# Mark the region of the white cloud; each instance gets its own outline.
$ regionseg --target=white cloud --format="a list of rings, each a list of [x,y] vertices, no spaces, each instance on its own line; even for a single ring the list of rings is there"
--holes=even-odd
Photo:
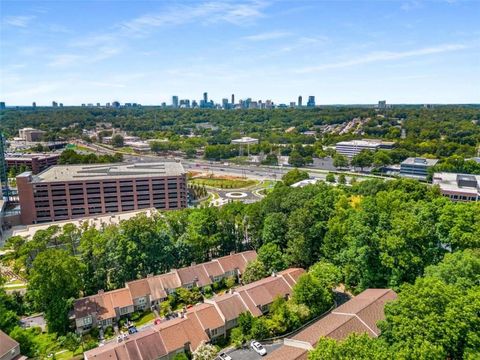
[[[110,58],[120,53],[121,49],[117,47],[113,47],[103,46],[104,47],[97,48],[91,53],[87,55],[71,53],[65,53],[54,55],[48,65],[52,67],[67,67],[72,65],[85,64],[91,64],[105,60]]]
[[[253,41],[255,42],[272,40],[277,39],[283,38],[287,37],[291,35],[291,33],[283,31],[273,31],[269,32],[265,32],[247,36],[243,37],[244,40]]]
[[[4,18],[4,24],[16,27],[26,28],[33,19],[35,19],[35,16],[8,16]]]
[[[122,23],[120,27],[125,31],[139,34],[148,32],[153,28],[164,26],[186,24],[194,21],[205,24],[221,22],[226,22],[237,25],[243,25],[263,16],[262,9],[266,7],[267,3],[256,1],[252,1],[245,3],[240,3],[216,1],[206,2],[194,6],[180,5],[173,6],[156,13],[144,15]]]
[[[353,59],[331,63],[322,64],[315,66],[307,67],[297,70],[298,73],[309,73],[338,68],[344,68],[359,65],[372,63],[376,62],[397,60],[407,58],[411,58],[448,52],[452,52],[466,49],[468,46],[461,44],[444,44],[438,46],[422,48],[413,50],[396,52],[385,51],[369,53],[361,56],[357,56]]]

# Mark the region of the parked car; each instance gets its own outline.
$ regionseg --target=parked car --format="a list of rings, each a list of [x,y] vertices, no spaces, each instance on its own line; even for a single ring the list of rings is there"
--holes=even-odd
[[[232,360],[232,359],[228,354],[224,353],[220,353],[218,356],[218,359],[221,360]]]
[[[266,350],[263,346],[263,345],[258,342],[259,341],[252,340],[250,344],[251,348],[260,355],[262,356],[266,355],[267,351]]]
[[[133,325],[132,325],[128,327],[128,332],[129,334],[133,334],[138,332],[137,328]]]

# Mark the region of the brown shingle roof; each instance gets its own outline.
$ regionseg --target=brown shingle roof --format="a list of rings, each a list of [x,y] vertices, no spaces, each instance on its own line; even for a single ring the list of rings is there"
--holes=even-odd
[[[139,338],[136,340],[136,344],[141,355],[141,359],[157,359],[167,354],[167,351],[164,345],[159,333],[151,331],[153,332]],[[132,359],[132,356],[130,356],[130,359]]]
[[[220,327],[224,325],[223,320],[217,309],[213,304],[204,303],[194,306],[187,311],[187,317],[196,317],[200,323],[200,324],[204,330],[209,329],[215,329]]]
[[[1,358],[6,354],[13,350],[13,349],[19,345],[19,343],[7,335],[7,334],[0,330],[0,358]]]
[[[304,269],[300,268],[289,268],[278,273],[278,275],[282,275],[292,288],[295,285],[298,280],[298,279],[305,271]]]
[[[217,260],[220,264],[224,272],[228,272],[233,271],[237,268],[242,274],[245,270],[246,266],[249,261],[253,261],[257,255],[255,251],[249,251],[230,255],[219,258]]]
[[[283,345],[267,355],[262,359],[267,360],[308,360],[308,354],[307,350],[290,346]]]
[[[291,294],[292,287],[284,277],[286,275],[278,275],[266,278],[247,285],[236,288],[235,291],[239,293],[243,300],[247,305],[254,316],[259,316],[262,314],[259,308],[260,306],[269,305],[278,297],[284,297]]]
[[[203,264],[207,273],[208,276],[214,277],[218,277],[223,275],[224,273],[223,269],[221,267],[219,262],[215,260],[208,262]]]
[[[191,351],[193,351],[204,341],[209,341],[208,337],[197,321],[189,318],[180,318],[165,322],[159,325],[157,329],[161,337],[167,353],[183,348],[188,344]]]
[[[372,336],[379,336],[379,330],[376,325],[376,322],[384,318],[384,306],[386,302],[395,299],[397,296],[395,292],[389,289],[368,289],[357,296],[337,308],[329,314],[306,328],[291,339],[303,342],[315,347],[320,337],[327,337],[339,340],[344,339],[352,333],[366,333]],[[297,360],[302,358],[290,349],[295,346],[286,346],[284,345],[268,355],[265,359]],[[305,349],[298,349],[301,350],[306,353]],[[293,352],[289,358],[289,352]]]
[[[214,298],[214,300],[226,321],[229,321],[237,318],[242,313],[248,310],[242,301],[238,294],[226,294]]]
[[[106,360],[152,360],[157,359],[177,350],[185,348],[189,349],[193,351],[203,342],[208,341],[208,337],[197,321],[187,318],[180,318],[168,321],[133,335],[127,341],[120,343],[113,342],[86,352],[85,353],[85,359]]]
[[[212,282],[207,273],[203,265],[199,264],[200,265],[195,265],[188,267],[182,268],[177,270],[178,275],[180,278],[182,285],[192,284],[193,283],[200,287],[212,284]]]
[[[134,305],[133,304],[133,300],[129,289],[123,288],[125,289],[120,289],[108,292],[109,293],[104,293],[103,296],[110,296],[111,298],[112,304],[114,308],[121,308]]]
[[[130,291],[132,299],[134,299],[142,297],[146,297],[146,296],[151,294],[151,292],[149,284],[147,280],[147,278],[143,279],[142,279],[129,282],[126,283],[126,286]]]
[[[103,320],[113,318],[115,317],[115,312],[114,308],[110,294],[106,293],[102,293],[104,294],[100,294],[93,296],[93,300],[96,302],[97,306],[97,316],[99,320]]]
[[[87,297],[76,300],[74,306],[74,313],[76,318],[78,319],[83,318],[96,312],[97,312],[97,304],[94,299],[94,297]]]
[[[163,286],[162,280],[160,276],[153,276],[155,277],[150,277],[146,279],[147,283],[149,284],[151,300],[157,300],[166,298],[167,294]]]
[[[180,279],[176,271],[172,271],[172,272],[160,275],[159,276],[162,282],[163,287],[165,290],[170,289],[176,289],[182,286]]]

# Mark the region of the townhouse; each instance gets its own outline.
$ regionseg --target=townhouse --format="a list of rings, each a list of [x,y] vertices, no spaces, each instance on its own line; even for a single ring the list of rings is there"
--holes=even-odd
[[[384,319],[384,307],[387,302],[396,299],[397,295],[392,289],[368,289],[358,295],[337,308],[326,316],[318,320],[291,338],[285,338],[282,346],[266,356],[265,360],[308,360],[308,351],[314,349],[321,337],[326,337],[341,341],[353,333],[365,333],[372,337],[378,337],[380,334],[380,330],[377,326],[377,322]]]
[[[291,295],[293,288],[304,269],[293,268],[280,272],[269,277],[247,285],[231,289],[228,293],[214,297],[192,307],[182,314],[180,318],[165,321],[146,330],[132,335],[126,340],[120,343],[112,342],[84,353],[85,360],[159,360],[173,359],[175,355],[181,352],[193,352],[201,344],[207,342],[214,342],[220,338],[225,337],[228,331],[237,325],[237,320],[241,313],[249,312],[254,316],[259,316],[266,312],[273,301],[279,297],[287,298]]]
[[[77,331],[81,333],[88,330],[94,326],[105,327],[111,325],[122,317],[127,316],[135,311],[142,311],[157,306],[178,289],[182,287],[190,289],[194,287],[204,288],[232,276],[238,280],[244,272],[248,262],[256,259],[256,251],[246,251],[239,253],[228,255],[208,262],[174,270],[168,273],[148,277],[126,283],[125,288],[106,292],[100,291],[98,294],[76,300],[74,307],[74,313]]]
[[[12,338],[2,331],[0,329],[0,360],[21,360],[28,359],[24,356],[20,354],[20,346],[18,342]]]
[[[199,322],[193,318],[187,318],[186,317],[168,321],[131,336],[128,340],[120,343],[112,342],[84,353],[85,360],[93,360],[138,359],[154,359],[169,360],[174,358],[176,354],[188,351],[193,351],[203,342],[208,342],[208,337],[202,329]]]

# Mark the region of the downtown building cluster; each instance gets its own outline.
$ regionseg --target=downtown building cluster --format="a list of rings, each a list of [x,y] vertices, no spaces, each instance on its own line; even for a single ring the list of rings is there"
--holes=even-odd
[[[177,95],[173,95],[170,105],[163,101],[160,105],[162,108],[183,109],[263,109],[286,108],[312,108],[316,107],[315,96],[309,95],[307,101],[304,101],[302,96],[298,96],[298,102],[292,101],[288,104],[280,103],[278,104],[271,100],[254,100],[250,97],[236,101],[233,93],[230,98],[222,98],[221,102],[216,102],[209,98],[207,92],[204,92],[201,100],[181,99]],[[80,107],[98,108],[102,107],[107,108],[135,108],[143,106],[139,103],[133,102],[127,102],[122,104],[118,101],[114,101],[103,104],[99,102],[93,103],[82,103]],[[56,108],[63,108],[65,104],[52,101],[51,107]],[[35,109],[37,107],[36,102],[32,102],[32,108]],[[2,109],[6,109],[6,105],[2,101]]]
[[[293,101],[288,104],[277,104],[270,100],[253,100],[252,98],[240,99],[237,103],[235,100],[235,94],[232,94],[230,98],[223,98],[220,103],[216,103],[212,100],[209,100],[207,91],[205,92],[202,99],[199,101],[187,99],[179,99],[177,95],[172,96],[172,100],[171,105],[167,105],[167,103],[161,103],[162,107],[170,107],[175,109],[182,108],[194,108],[217,109],[222,109],[226,110],[231,109],[258,109],[291,108],[300,108],[304,107],[313,108],[316,106],[315,100],[315,96],[309,96],[308,101],[304,104],[302,96],[298,96],[298,102]]]

